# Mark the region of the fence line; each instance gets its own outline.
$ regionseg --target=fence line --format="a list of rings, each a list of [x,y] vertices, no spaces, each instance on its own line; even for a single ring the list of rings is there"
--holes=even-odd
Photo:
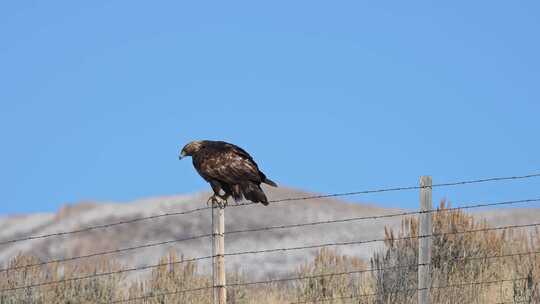
[[[489,285],[502,283],[507,282],[514,282],[518,281],[527,280],[527,277],[520,277],[522,278],[506,279],[487,281],[469,282],[439,286],[434,286],[428,287],[434,289],[441,289],[461,287],[472,285]],[[370,294],[364,294],[352,296],[342,297],[338,297],[322,299],[313,299],[305,301],[297,302],[293,302],[289,304],[297,304],[312,303],[332,301],[336,300],[345,299],[352,299],[368,297],[384,295],[386,293],[372,293]],[[428,288],[416,288],[412,289],[398,290],[392,293],[400,293],[424,290]]]
[[[130,268],[107,272],[93,274],[85,276],[64,279],[46,282],[37,283],[28,285],[9,288],[3,289],[0,290],[0,294],[6,292],[14,291],[39,287],[76,281],[94,278],[98,277],[107,276],[129,272],[132,272],[157,268],[159,267],[185,263],[190,262],[213,258],[213,256],[202,256],[204,257],[199,257],[172,262],[162,263],[144,266]]]
[[[366,220],[373,220],[394,217],[416,215],[426,213],[430,213],[447,212],[477,208],[525,203],[540,202],[540,198],[516,200],[489,203],[484,203],[465,206],[440,209],[436,209],[425,211],[414,211],[361,217],[357,217],[333,220],[318,221],[299,224],[282,225],[230,231],[225,233],[225,235],[231,235],[235,234],[265,231],[280,229],[284,229],[308,226],[322,225],[325,224],[350,222]],[[169,244],[199,239],[208,237],[212,237],[213,234],[204,234],[185,238],[168,240],[160,242],[150,243],[136,246],[101,252],[61,259],[56,259],[28,265],[0,269],[0,273],[3,272],[40,266],[55,263],[61,263],[81,259],[114,254],[140,249],[149,248]]]
[[[104,276],[108,276],[122,273],[138,271],[156,268],[164,266],[179,264],[196,261],[215,258],[218,255],[211,255],[209,256],[203,256],[174,262],[162,263],[131,268],[108,272],[92,274],[85,276],[46,282],[44,282],[11,288],[1,289],[0,293],[44,286],[94,278]],[[339,242],[305,246],[282,248],[260,250],[236,252],[234,253],[225,253],[224,256],[232,256],[263,253],[280,252],[295,250],[311,249],[335,246],[354,245],[385,241],[387,239],[375,239],[371,240],[367,240],[344,242]],[[415,239],[427,237],[462,234],[510,229],[523,228],[536,226],[540,226],[540,223],[535,223],[533,224],[511,225],[489,228],[485,228],[473,230],[440,233],[436,233],[428,235],[394,238],[391,240],[400,240]],[[415,265],[419,265],[417,262]]]
[[[418,263],[403,265],[398,265],[389,267],[370,269],[334,273],[330,273],[306,276],[284,278],[250,282],[238,283],[240,282],[227,284],[227,287],[236,287],[265,284],[271,284],[292,281],[304,280],[325,277],[337,276],[372,272],[381,271],[418,266]],[[459,260],[479,260],[503,258],[510,257],[536,254],[540,254],[540,251],[528,251],[530,252],[525,252],[491,256],[467,257],[457,257],[443,263],[443,264]],[[122,300],[115,301],[111,303],[119,303],[146,299],[154,297],[197,291],[214,288],[216,286],[205,286],[201,287],[157,294],[155,294]],[[454,287],[456,286],[435,286],[434,288],[441,288]],[[421,290],[419,287],[408,291],[413,291]],[[422,264],[425,265],[432,265],[434,262]],[[308,303],[306,302],[294,302],[297,303]],[[499,280],[496,282],[501,282],[505,280]],[[464,283],[468,285],[472,283]]]
[[[4,245],[24,241],[74,234],[98,229],[102,229],[120,225],[128,224],[147,220],[170,216],[188,214],[205,210],[211,209],[211,207],[202,207],[189,210],[169,213],[160,214],[111,223],[87,227],[75,230],[54,233],[34,236],[29,236],[21,238],[2,241],[0,241],[0,245]],[[349,192],[337,193],[322,195],[316,195],[293,198],[289,198],[274,200],[270,200],[269,203],[275,203],[291,201],[326,198],[347,196],[387,192],[410,190],[417,190],[423,188],[422,186],[408,186],[404,187],[382,188],[378,189]],[[470,180],[437,184],[433,184],[430,188],[439,187],[444,187],[471,184],[499,181],[527,179],[536,177],[540,177],[540,173],[536,173],[526,175],[488,178]],[[257,204],[258,203],[247,203],[234,205],[230,205],[230,207],[238,207]]]
[[[164,292],[156,294],[149,295],[130,298],[129,299],[112,301],[102,302],[104,304],[112,304],[130,302],[140,300],[146,300],[150,298],[173,295],[191,292],[202,291],[215,288],[213,287],[215,286],[205,286],[201,287],[168,292]]]
[[[531,300],[521,300],[519,301],[512,301],[498,302],[494,304],[515,304],[524,303],[531,304]]]
[[[419,186],[407,186],[403,187],[383,188],[379,189],[348,192],[338,193],[322,195],[308,196],[296,198],[291,198],[281,199],[269,201],[269,203],[277,203],[281,202],[303,200],[312,199],[327,198],[358,195],[363,194],[370,194],[388,192],[402,191],[407,190],[416,190],[421,189],[427,187]],[[518,176],[498,177],[478,179],[454,182],[434,184],[429,188],[441,187],[445,187],[463,185],[499,181],[514,180],[534,178],[535,177],[540,177],[540,173],[531,174]],[[241,204],[231,206],[238,206],[255,205],[259,203],[248,202]]]
[[[32,267],[43,266],[49,264],[57,263],[61,263],[81,259],[120,253],[139,249],[152,247],[181,242],[199,239],[213,236],[210,234],[205,234],[196,236],[179,239],[169,240],[160,242],[144,244],[142,245],[130,247],[107,251],[84,255],[61,259],[50,260],[38,263],[30,264],[26,265],[0,269],[0,273],[3,272],[12,271],[20,269],[26,269]]]
[[[252,232],[266,231],[270,230],[291,228],[320,225],[324,224],[339,223],[368,220],[374,220],[378,219],[423,214],[428,213],[449,212],[459,210],[471,209],[492,206],[509,205],[523,203],[540,202],[540,198],[536,198],[532,199],[506,201],[491,203],[485,203],[466,206],[456,207],[441,209],[435,209],[423,211],[412,211],[397,213],[359,217],[331,220],[318,221],[299,224],[294,224],[273,226],[256,228],[241,230],[234,230],[229,232],[225,232],[225,235]]]
[[[210,207],[203,207],[184,211],[176,212],[160,214],[151,216],[136,218],[128,220],[111,223],[92,226],[87,227],[75,230],[54,233],[35,236],[29,236],[17,239],[8,240],[4,241],[0,241],[0,245],[4,245],[17,242],[33,240],[59,236],[75,234],[89,231],[98,229],[102,229],[120,225],[128,224],[147,220],[170,216],[183,215],[205,210],[212,208]]]
[[[213,286],[206,286],[197,288],[190,289],[186,289],[178,291],[165,292],[157,294],[153,294],[145,296],[135,297],[123,300],[118,300],[110,302],[101,302],[104,303],[122,303],[134,301],[139,300],[146,300],[150,298],[173,295],[190,292],[200,291],[210,289],[215,287]],[[488,285],[506,282],[512,282],[526,280],[529,278],[523,278],[505,279],[490,281],[470,282],[458,284],[454,284],[439,286],[430,287],[432,288],[439,289],[461,287],[469,285]],[[322,302],[338,300],[343,299],[351,299],[367,297],[374,296],[383,295],[386,293],[372,293],[370,294],[365,294],[353,296],[343,297],[338,297],[323,299],[314,299],[306,301],[298,302],[292,302],[289,304],[298,304],[318,302]],[[399,290],[393,293],[401,293],[405,292],[418,291],[422,289],[417,288],[413,289]],[[236,286],[246,285],[248,284],[236,284]],[[231,286],[231,284],[226,286]]]
[[[316,275],[293,277],[276,279],[243,283],[237,283],[227,284],[227,287],[232,287],[252,285],[278,283],[282,282],[302,280],[319,278],[337,276],[374,272],[404,268],[416,267],[419,266],[432,265],[435,263],[432,262],[428,263],[424,263],[418,264],[418,263],[403,265],[399,265],[381,268],[376,268],[370,269],[349,271],[334,273],[318,274]],[[469,257],[465,257],[453,258],[441,264],[447,264],[452,261],[475,260],[483,260],[528,255],[533,255],[540,254],[540,251],[529,251],[531,252],[526,252],[510,254],[491,256]],[[418,288],[417,290],[423,288]]]
[[[319,248],[336,246],[359,245],[363,244],[379,242],[383,242],[389,240],[395,241],[398,240],[406,240],[423,238],[428,237],[435,237],[447,235],[451,235],[472,233],[492,231],[520,228],[535,227],[540,226],[540,223],[531,223],[533,224],[510,225],[497,227],[476,229],[475,230],[459,231],[454,232],[436,233],[425,235],[403,237],[388,239],[384,238],[376,239],[355,241],[339,242],[293,247],[285,247],[281,248],[257,250],[249,251],[244,251],[232,253],[226,253],[225,256],[232,256],[249,254],[253,254],[277,252]]]
[[[83,276],[13,287],[0,290],[0,294],[7,292],[94,278],[144,270],[219,257],[278,252],[320,248],[336,246],[357,245],[378,242],[403,240],[492,231],[540,226],[540,222],[515,225],[509,225],[489,228],[489,227],[464,231],[433,233],[422,235],[393,238],[391,239],[385,238],[366,240],[337,242],[312,245],[234,252],[217,255],[203,256],[171,262],[135,267],[100,273],[96,273]],[[304,223],[262,227],[231,231],[220,235],[230,235],[300,227],[378,219],[394,217],[453,211],[493,206],[510,205],[524,203],[540,202],[540,198],[476,204],[458,207],[421,211],[410,211],[397,213],[310,222]],[[516,180],[540,177],[540,173],[526,175],[505,177],[499,177],[435,184],[428,186],[419,186],[384,188],[379,189],[289,198],[268,201],[272,203],[346,196],[394,191],[415,190],[428,188],[454,186],[497,181]],[[1,241],[0,245],[59,236],[65,236],[89,231],[176,215],[183,215],[212,209],[214,207],[203,207],[183,211],[160,214],[82,228],[74,230]],[[81,259],[114,254],[146,248],[211,237],[217,234],[212,233],[152,243],[61,259],[51,260],[22,266],[0,269],[0,273],[55,263],[59,263]],[[318,277],[344,275],[356,273],[380,271],[398,268],[430,265],[434,262],[428,263],[416,263],[412,265],[400,265],[391,267],[324,274],[300,277],[293,277],[270,280],[227,284],[227,287],[234,287],[309,279]],[[110,302],[108,303],[118,303],[159,296],[198,291],[224,286],[216,286],[213,280],[213,285],[129,299]],[[498,280],[483,282],[472,282],[443,286],[432,286],[429,288],[447,288],[468,285],[498,283],[510,280]],[[486,257],[462,257],[469,260],[499,258],[529,254],[540,254],[536,251]],[[312,302],[331,301],[339,298],[331,298],[307,301]],[[257,204],[249,203],[233,205],[229,207],[239,207]],[[427,288],[417,288],[413,291],[421,291]],[[360,295],[355,297],[366,296],[370,295]],[[449,259],[447,263],[455,259]]]

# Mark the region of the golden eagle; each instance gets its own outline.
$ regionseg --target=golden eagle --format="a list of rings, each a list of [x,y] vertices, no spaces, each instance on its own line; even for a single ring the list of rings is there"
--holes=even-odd
[[[227,204],[227,200],[231,195],[236,202],[244,198],[253,202],[259,202],[266,206],[268,202],[267,198],[260,186],[263,183],[276,187],[276,183],[267,178],[264,173],[260,171],[257,165],[251,156],[243,149],[235,145],[221,141],[201,140],[203,141],[193,141],[185,145],[181,151],[179,158],[191,156],[195,168],[202,178],[210,184],[214,193],[207,201],[218,204],[222,207]],[[224,195],[220,194],[223,189]]]

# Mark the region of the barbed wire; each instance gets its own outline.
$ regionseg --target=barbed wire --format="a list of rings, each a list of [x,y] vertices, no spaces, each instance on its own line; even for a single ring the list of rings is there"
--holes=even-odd
[[[514,304],[525,303],[530,304],[533,302],[530,300],[521,300],[517,301],[513,300],[511,301],[507,301],[494,303],[497,304]]]
[[[173,291],[136,297],[110,302],[101,302],[104,303],[122,303],[140,300],[146,300],[151,298],[174,295],[183,293],[199,291],[211,289],[220,286],[205,286],[203,287],[182,290],[178,291]],[[506,279],[490,281],[471,282],[431,287],[437,289],[450,288],[461,287],[469,285],[488,285],[501,283],[506,282],[512,282],[526,280],[529,278],[515,278],[513,279]],[[338,300],[359,298],[384,295],[388,293],[372,293],[370,294],[366,294],[343,297],[337,297],[322,299],[314,299],[306,301],[296,302],[292,302],[289,304],[299,304],[315,302],[322,302]],[[428,288],[414,288],[416,289],[398,290],[392,293],[399,293],[424,290]],[[260,284],[264,282],[262,281],[260,282],[252,282],[252,284]],[[246,284],[236,284],[239,285],[248,285]],[[227,287],[231,287],[231,285],[227,285]]]
[[[267,201],[270,203],[277,203],[281,202],[302,200],[313,199],[328,198],[346,196],[350,196],[364,194],[372,194],[377,193],[401,191],[410,190],[416,190],[426,188],[446,187],[453,186],[472,184],[497,181],[514,180],[533,178],[536,177],[540,177],[540,173],[531,174],[518,176],[498,177],[478,179],[454,182],[443,183],[433,184],[430,186],[411,186],[387,188],[383,188],[370,190],[347,192],[300,197],[296,198],[289,198],[273,200]],[[255,205],[259,203],[247,202],[242,204],[230,205],[234,207],[240,206]]]
[[[293,281],[328,277],[355,274],[375,272],[405,268],[433,265],[437,263],[432,262],[428,263],[418,263],[392,266],[380,268],[375,268],[360,270],[346,271],[342,272],[321,274],[306,276],[293,277],[276,279],[244,283],[239,283],[227,284],[227,287],[231,287],[248,285],[265,284],[269,284],[289,281]],[[529,251],[527,252],[514,253],[508,254],[487,256],[469,257],[465,256],[452,258],[440,264],[446,264],[457,261],[480,260],[486,260],[503,258],[530,255],[535,255],[540,254],[540,251]]]
[[[404,293],[424,290],[429,289],[441,289],[461,287],[467,286],[482,285],[487,285],[498,284],[506,282],[514,282],[518,281],[527,280],[527,277],[521,278],[505,279],[487,281],[469,282],[439,286],[434,286],[426,288],[417,288],[411,289],[397,290],[391,293]],[[389,293],[372,293],[368,294],[354,295],[349,296],[328,298],[322,299],[313,299],[305,301],[292,302],[289,304],[299,304],[312,303],[332,301],[339,300],[352,299],[384,295]]]
[[[540,177],[540,173],[531,174],[518,176],[497,177],[445,183],[435,184],[431,186],[414,186],[385,188],[359,191],[307,196],[274,200],[270,200],[269,203],[276,203],[280,202],[304,200],[336,197],[375,193],[399,191],[420,189],[425,188],[429,188],[453,186],[480,183],[496,181],[526,179],[536,177]],[[19,242],[67,235],[85,232],[98,229],[103,229],[115,226],[133,223],[153,219],[170,216],[188,214],[205,210],[211,209],[211,207],[202,207],[189,210],[183,211],[160,214],[150,216],[131,219],[117,222],[86,227],[79,229],[34,236],[29,236],[10,240],[0,241],[0,245],[4,245]],[[236,205],[230,205],[230,207],[237,207],[258,204],[250,202]]]
[[[535,202],[539,202],[540,198],[536,199],[529,199],[477,204],[465,206],[440,209],[436,209],[425,211],[415,211],[396,213],[391,214],[349,218],[334,220],[318,221],[299,224],[294,224],[255,228],[242,230],[236,230],[224,233],[226,235],[273,230],[276,229],[283,229],[307,226],[311,226],[334,223],[339,223],[366,220],[373,220],[377,219],[420,214],[429,213],[448,212],[452,211],[492,206],[509,205],[514,204]],[[105,255],[111,255],[135,250],[148,248],[204,238],[212,236],[214,234],[204,234],[196,236],[151,243],[113,250],[100,252],[61,259],[55,259],[26,265],[0,269],[0,272],[11,271],[50,264],[56,263],[60,263]]]
[[[204,286],[202,287],[193,288],[189,289],[185,289],[177,291],[163,292],[155,294],[129,298],[130,299],[126,299],[111,301],[102,302],[100,303],[107,304],[113,304],[129,302],[140,300],[145,300],[151,298],[160,297],[179,294],[193,292],[206,290],[215,288],[212,286]]]
[[[222,255],[211,255],[209,256],[199,257],[172,262],[131,268],[108,272],[92,274],[85,276],[45,282],[3,289],[0,290],[0,293],[44,286],[48,285],[57,284],[73,281],[88,279],[97,277],[113,275],[127,272],[131,272],[145,270],[165,266],[207,259],[211,259]],[[373,240],[369,240],[342,242],[331,243],[294,247],[246,251],[231,253],[226,253],[222,256],[231,256],[251,254],[266,253],[285,251],[318,248],[334,246],[355,245],[381,241],[385,241],[387,239],[375,239]],[[396,238],[390,240],[400,240],[413,239],[425,237],[433,237],[447,235],[451,235],[499,230],[508,229],[523,228],[527,227],[540,226],[540,223],[536,223],[532,224],[510,225],[498,227],[477,229],[475,230],[459,231],[433,234],[422,236],[415,236]]]
[[[411,211],[396,213],[377,215],[331,220],[317,221],[298,224],[279,225],[275,226],[263,227],[240,230],[236,230],[225,232],[225,235],[244,233],[265,231],[279,229],[284,229],[308,226],[313,226],[326,224],[350,222],[366,220],[374,220],[379,219],[422,214],[429,213],[449,212],[453,211],[487,207],[492,206],[509,205],[523,203],[540,202],[540,198],[536,198],[532,199],[506,201],[491,203],[483,203],[479,204],[441,209],[436,209],[421,211]]]
[[[3,289],[0,290],[0,294],[6,292],[14,291],[39,287],[50,285],[60,284],[75,281],[83,280],[105,276],[109,276],[128,272],[132,272],[145,270],[152,269],[165,266],[170,266],[190,262],[213,258],[215,256],[202,256],[204,257],[199,257],[187,259],[183,259],[178,261],[172,262],[162,263],[144,266],[130,268],[107,272],[100,273],[96,273],[84,276],[51,281],[47,282],[43,282]]]
[[[311,249],[336,246],[356,245],[379,242],[390,241],[406,240],[430,237],[435,237],[449,235],[472,233],[492,231],[508,229],[523,228],[540,226],[540,223],[531,223],[533,224],[510,225],[498,227],[476,229],[472,230],[441,233],[435,233],[427,235],[414,236],[402,237],[389,239],[385,238],[366,240],[355,241],[337,242],[302,246],[292,247],[288,247],[269,249],[246,251],[231,253],[225,253],[224,256],[231,256],[251,254],[267,253],[298,250]]]
[[[540,226],[539,222],[519,225],[510,225],[498,227],[440,233],[434,233],[426,235],[402,237],[389,239],[387,238],[356,241],[339,242],[302,246],[246,251],[198,257],[172,262],[128,268],[124,269],[52,281],[35,283],[28,285],[2,289],[0,293],[44,286],[113,275],[123,273],[151,269],[159,267],[213,258],[220,256],[233,256],[251,254],[278,252],[284,252],[293,250],[312,249],[334,246],[355,245],[391,240],[392,241],[457,234],[471,233]],[[473,205],[425,211],[413,211],[379,215],[332,220],[246,229],[231,231],[225,234],[234,234],[317,225],[394,217],[426,213],[443,212],[475,208],[531,202],[539,202],[540,198],[477,204]],[[270,201],[274,203],[281,202],[344,196],[373,193],[462,185],[493,181],[522,179],[540,176],[540,173],[520,176],[489,178],[448,183],[436,184],[429,186],[421,186],[386,188],[324,195],[317,195],[282,199]],[[83,228],[74,230],[20,238],[0,242],[1,245],[24,241],[67,235],[105,228],[147,220],[176,215],[188,214],[213,208],[211,206],[182,211],[160,214]],[[29,265],[0,269],[3,272],[37,266],[111,254],[115,254],[128,251],[214,236],[214,232],[210,234],[199,235],[185,238],[152,243],[61,259],[46,261]],[[229,287],[252,285],[306,279],[311,277],[296,277],[271,280],[228,284]],[[384,269],[370,269],[366,270],[319,275],[314,277],[342,275],[360,272],[370,272]],[[194,291],[217,287],[211,286],[179,291],[173,293]],[[411,267],[428,264],[415,264],[390,267],[385,269],[400,267]],[[251,205],[256,203],[238,204],[237,206]]]
[[[251,285],[279,283],[282,282],[303,280],[345,275],[366,273],[398,269],[403,268],[408,268],[422,266],[433,265],[434,261],[430,263],[417,263],[405,265],[399,265],[381,268],[377,268],[361,270],[347,271],[335,273],[317,274],[318,275],[303,276],[284,278],[261,281],[250,282],[244,283],[234,283],[225,285],[228,287],[234,287]],[[452,258],[448,261],[447,261],[442,264],[447,264],[452,261],[463,260],[483,260],[510,257],[536,254],[540,254],[540,251],[533,251],[529,252],[517,253],[510,254],[491,256],[470,257],[466,257]]]
[[[133,223],[148,220],[164,217],[171,216],[179,215],[183,215],[205,210],[211,209],[211,207],[204,207],[183,211],[175,212],[159,214],[145,217],[135,218],[127,220],[111,223],[85,227],[85,228],[61,232],[47,234],[34,236],[29,236],[17,239],[13,239],[4,241],[0,241],[0,245],[4,245],[19,242],[39,239],[75,234],[90,231],[92,230],[108,228],[115,226]]]
[[[252,285],[269,284],[279,283],[283,282],[313,279],[325,277],[337,276],[355,274],[382,271],[401,268],[407,268],[425,265],[432,265],[435,263],[430,263],[402,265],[391,266],[389,267],[350,271],[303,276],[283,278],[259,281],[247,282],[240,282],[227,284],[226,287],[240,287]],[[446,263],[457,260],[480,260],[501,258],[519,256],[536,254],[540,254],[540,251],[531,251],[525,252],[490,256],[468,257],[457,257],[445,262]],[[111,302],[114,303],[119,303],[137,300],[143,300],[148,298],[187,292],[220,287],[223,287],[216,285],[214,286],[209,286],[179,291],[175,291],[159,294],[155,294]],[[439,288],[456,287],[452,285],[453,286],[435,286],[430,288]],[[481,283],[483,282],[470,282],[465,284],[467,285]],[[428,288],[416,288],[418,289],[413,289],[414,291],[426,289]],[[312,301],[306,302],[294,302],[297,303],[307,303]],[[501,282],[505,280],[499,280],[496,282]]]
[[[0,273],[10,271],[14,271],[20,269],[24,269],[32,267],[44,266],[44,265],[56,263],[60,263],[82,259],[106,255],[115,254],[121,253],[134,250],[159,246],[167,244],[177,243],[187,241],[210,237],[213,235],[211,234],[205,234],[201,235],[179,239],[176,239],[153,243],[150,243],[136,246],[101,252],[84,255],[61,259],[57,259],[45,261],[37,263],[6,268],[0,269]]]

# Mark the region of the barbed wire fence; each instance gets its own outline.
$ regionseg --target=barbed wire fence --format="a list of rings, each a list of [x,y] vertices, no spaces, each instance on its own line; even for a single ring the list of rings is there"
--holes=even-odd
[[[1,268],[0,274],[17,271],[25,271],[30,268],[103,256],[111,256],[121,253],[160,246],[207,238],[212,241],[212,255],[183,258],[179,261],[161,263],[137,267],[130,267],[112,271],[95,273],[76,277],[47,281],[0,289],[0,298],[7,293],[76,281],[109,276],[204,260],[212,260],[212,285],[157,293],[117,300],[112,299],[104,303],[125,303],[194,292],[212,291],[214,303],[225,304],[227,300],[226,288],[233,288],[307,280],[319,278],[344,276],[362,273],[372,273],[403,268],[416,268],[418,273],[418,287],[392,291],[396,293],[417,293],[419,304],[428,304],[430,300],[429,295],[430,290],[454,288],[468,286],[500,284],[506,282],[531,281],[531,276],[438,285],[433,285],[428,271],[433,264],[430,255],[432,238],[450,235],[468,234],[491,231],[503,231],[540,226],[540,217],[537,222],[448,232],[434,233],[431,224],[431,214],[488,207],[507,206],[540,202],[540,197],[487,203],[472,203],[464,206],[439,209],[432,209],[431,192],[434,188],[493,182],[530,179],[540,177],[540,173],[526,175],[488,178],[436,184],[431,184],[431,178],[422,177],[420,185],[403,187],[383,188],[359,191],[288,198],[268,201],[272,203],[280,203],[296,201],[398,191],[420,190],[422,207],[419,211],[408,211],[385,214],[327,220],[252,228],[239,230],[225,231],[225,210],[214,206],[160,214],[54,233],[30,236],[0,241],[0,246],[33,240],[64,236],[73,236],[83,232],[102,230],[121,225],[146,222],[160,218],[193,214],[209,210],[212,214],[212,233],[196,235],[184,238],[174,239],[59,259],[54,259],[23,265]],[[378,238],[316,244],[234,252],[225,252],[224,236],[229,235],[288,229],[301,227],[367,221],[376,221],[381,219],[407,216],[418,216],[421,231],[416,235],[397,237],[391,240],[418,240],[418,251],[428,253],[420,256],[418,262],[411,264],[395,265],[383,268],[373,267],[367,269],[325,273],[305,276],[297,276],[258,281],[225,283],[225,257],[262,254],[277,252],[286,253],[291,251],[366,244],[370,243],[385,242],[387,238]],[[482,256],[462,256],[450,258],[444,262],[476,260],[487,260],[521,256],[537,256],[540,251],[530,250],[523,252]],[[292,303],[315,303],[382,296],[382,293],[366,293],[342,297],[336,297],[304,299]],[[243,207],[256,204],[250,202],[228,206],[232,208]],[[501,303],[520,303],[514,301]]]

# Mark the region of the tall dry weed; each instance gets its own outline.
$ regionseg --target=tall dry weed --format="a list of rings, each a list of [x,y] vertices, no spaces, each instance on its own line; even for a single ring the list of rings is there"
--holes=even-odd
[[[99,273],[116,271],[122,268],[113,260],[95,259],[86,263],[70,263],[62,264],[54,263],[38,266],[27,266],[41,263],[38,258],[32,256],[18,255],[9,262],[7,268],[16,268],[18,269],[0,272],[0,290],[13,289],[9,291],[5,291],[0,294],[0,304],[17,304],[22,303],[43,304],[78,303],[82,304],[99,303],[105,303],[119,298],[122,294],[121,284],[124,279],[123,274],[116,274],[100,277],[89,278],[82,280],[76,279]],[[21,286],[42,285],[29,288],[20,289]],[[65,281],[62,283],[54,283],[58,281]]]
[[[359,295],[368,293],[371,289],[370,278],[358,271],[367,270],[367,265],[361,259],[340,254],[335,250],[324,248],[319,250],[312,261],[305,264],[296,272],[296,276],[301,277],[310,277],[312,278],[295,281],[292,284],[292,290],[294,298],[300,300],[308,299],[311,300],[323,300],[331,298],[339,298],[354,297]],[[333,273],[338,273],[340,275],[326,276]],[[342,303],[342,301],[335,301],[332,303]],[[354,272],[350,274],[344,274],[347,272]]]
[[[439,212],[432,213],[433,230],[431,271],[432,283],[431,295],[432,303],[491,303],[499,301],[506,301],[515,296],[519,289],[524,287],[518,281],[514,282],[520,286],[514,289],[511,284],[477,284],[481,282],[491,282],[512,279],[531,273],[532,283],[524,293],[530,294],[533,300],[537,293],[530,290],[538,287],[538,255],[511,256],[506,258],[497,258],[498,256],[530,251],[539,244],[528,239],[529,233],[509,233],[505,231],[487,230],[489,227],[485,221],[477,221],[474,217],[459,210],[445,211],[448,207],[444,200],[438,208]],[[400,231],[396,232],[386,227],[385,232],[385,250],[374,255],[370,262],[374,269],[388,269],[374,272],[373,278],[377,295],[376,303],[416,303],[418,244],[418,223],[415,217],[403,219]]]

